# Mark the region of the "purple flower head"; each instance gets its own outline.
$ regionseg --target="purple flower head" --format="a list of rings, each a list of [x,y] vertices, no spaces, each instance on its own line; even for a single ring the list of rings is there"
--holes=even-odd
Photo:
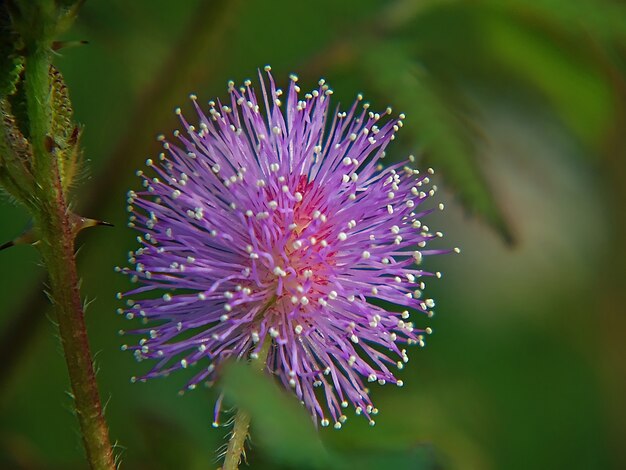
[[[423,248],[435,236],[420,220],[431,211],[419,207],[436,190],[426,188],[430,177],[406,166],[407,162],[384,167],[380,162],[404,117],[390,118],[391,108],[379,114],[371,111],[360,95],[348,112],[330,111],[330,90],[322,79],[317,89],[302,96],[294,75],[285,95],[266,68],[268,84],[261,75],[261,104],[248,80],[240,89],[230,82],[228,104],[211,102],[206,114],[192,95],[198,122],[191,125],[180,115],[185,132],[175,131],[176,143],[162,139],[165,151],[157,162],[147,161],[153,175],[140,174],[145,190],[130,193],[131,225],[141,232],[139,249],[129,257],[134,267],[123,270],[142,286],[124,295],[139,297],[128,302],[127,317],[142,317],[147,327],[131,332],[143,335],[137,346],[128,346],[139,359],[154,359],[156,364],[143,380],[195,365],[198,372],[188,385],[191,389],[201,382],[213,383],[220,364],[229,358],[246,360],[267,351],[266,369],[292,390],[317,421],[341,427],[348,405],[371,420],[376,411],[370,400],[367,382],[403,384],[393,373],[408,361],[406,345],[423,345],[423,337],[430,329],[418,329],[409,318],[410,314],[430,316],[434,301],[422,298],[423,278],[436,275],[422,270],[419,265],[424,256],[445,252]],[[220,414],[217,403],[215,424]]]

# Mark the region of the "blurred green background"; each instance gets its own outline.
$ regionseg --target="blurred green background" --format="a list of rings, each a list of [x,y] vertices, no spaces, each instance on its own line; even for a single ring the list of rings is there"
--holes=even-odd
[[[226,96],[226,80],[255,79],[257,68],[271,63],[276,79],[284,85],[290,72],[298,72],[304,89],[311,88],[322,75],[333,86],[335,99],[347,105],[362,91],[377,110],[389,105],[408,116],[404,127],[387,153],[392,161],[416,153],[419,167],[433,166],[445,211],[429,217],[428,225],[447,234],[439,246],[461,246],[463,255],[429,259],[430,269],[444,271],[444,278],[428,284],[427,293],[437,300],[437,315],[427,323],[435,330],[425,349],[412,351],[410,364],[401,374],[405,388],[373,386],[372,396],[380,411],[375,428],[354,416],[340,431],[324,429],[319,433],[324,446],[353,468],[521,469],[536,468],[626,468],[626,210],[626,4],[607,0],[449,0],[239,1],[89,0],[65,39],[87,39],[89,45],[61,50],[56,60],[68,83],[77,121],[85,125],[84,146],[88,164],[73,199],[80,213],[116,224],[81,235],[78,259],[99,383],[123,469],[215,468],[217,464],[215,449],[224,443],[225,430],[210,427],[216,391],[201,389],[178,396],[187,379],[183,373],[144,384],[129,384],[129,377],[146,369],[119,348],[125,340],[116,334],[129,323],[116,315],[115,292],[127,289],[127,280],[112,271],[135,245],[135,235],[125,227],[125,193],[139,184],[133,172],[159,151],[154,136],[176,129],[175,106],[190,111],[188,93],[196,93],[202,101]],[[77,423],[72,413],[68,382],[53,317],[41,292],[42,272],[35,249],[23,245],[0,253],[0,469],[85,469]],[[266,401],[243,396],[260,414],[260,430],[247,457],[251,468],[300,468],[325,465],[315,459],[316,448],[293,439],[282,446],[289,434],[308,436],[306,420],[271,420],[285,412],[270,390]],[[0,242],[16,237],[29,222],[25,212],[5,198],[0,205]]]

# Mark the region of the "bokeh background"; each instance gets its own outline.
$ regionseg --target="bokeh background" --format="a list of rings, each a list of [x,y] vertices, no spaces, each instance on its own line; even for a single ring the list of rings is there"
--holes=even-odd
[[[373,397],[380,411],[374,429],[364,419],[350,418],[342,430],[324,429],[318,434],[328,450],[355,468],[522,469],[535,468],[626,468],[626,136],[626,3],[607,0],[354,0],[309,2],[242,0],[109,0],[89,0],[65,39],[89,41],[89,45],[61,50],[56,60],[68,83],[77,121],[85,125],[84,148],[88,163],[74,195],[75,208],[83,214],[116,224],[81,235],[78,257],[90,336],[107,415],[123,469],[216,468],[216,448],[223,444],[226,430],[211,428],[215,390],[200,389],[179,395],[187,377],[182,373],[144,384],[130,384],[129,379],[146,368],[119,348],[127,340],[116,333],[130,324],[116,313],[115,292],[127,289],[127,280],[112,271],[135,245],[135,235],[126,227],[125,192],[139,185],[133,172],[159,151],[154,136],[176,129],[175,106],[190,110],[188,93],[196,93],[202,101],[226,95],[226,80],[255,79],[257,68],[270,63],[278,81],[286,85],[288,73],[298,72],[303,88],[311,88],[322,75],[333,86],[335,99],[347,105],[362,91],[377,110],[389,106],[407,115],[406,124],[387,153],[392,161],[415,153],[420,167],[433,166],[445,211],[429,217],[428,225],[446,234],[439,246],[461,246],[463,255],[429,259],[429,268],[445,272],[443,278],[429,284],[426,292],[437,300],[436,316],[427,323],[435,330],[424,349],[412,351],[410,365],[401,373],[405,388],[373,386]],[[82,469],[85,465],[54,319],[42,290],[43,272],[33,247],[21,246],[0,253],[0,469]],[[248,455],[250,468],[303,468],[320,464],[306,440],[308,425],[261,385],[247,398],[261,422]],[[24,211],[5,198],[0,202],[0,242],[16,237],[29,223]]]

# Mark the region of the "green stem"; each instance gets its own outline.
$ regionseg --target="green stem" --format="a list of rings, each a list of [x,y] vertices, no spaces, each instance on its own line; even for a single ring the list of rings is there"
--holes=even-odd
[[[50,65],[50,51],[45,43],[33,43],[26,58],[25,85],[30,136],[34,158],[34,172],[38,187],[34,214],[35,228],[39,236],[38,246],[49,274],[50,296],[55,308],[62,343],[65,355],[77,415],[89,464],[93,470],[107,470],[116,469],[109,438],[108,428],[104,419],[87,336],[74,253],[74,239],[75,235],[60,178],[58,162],[54,154],[47,147],[53,136],[49,135],[51,127],[51,107],[49,71]]]
[[[241,461],[241,457],[245,450],[244,448],[251,419],[249,414],[243,410],[238,410],[234,419],[233,431],[229,443],[224,463],[223,470],[237,470]]]
[[[239,409],[236,414],[234,419],[233,430],[229,442],[222,470],[237,470],[241,461],[241,457],[245,452],[245,442],[248,434],[251,418],[247,411]],[[265,369],[270,348],[272,342],[271,338],[267,337],[257,359],[251,359],[251,365],[263,371]]]

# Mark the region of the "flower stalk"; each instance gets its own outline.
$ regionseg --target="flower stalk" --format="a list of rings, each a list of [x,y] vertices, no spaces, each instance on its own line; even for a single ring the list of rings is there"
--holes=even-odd
[[[233,429],[226,452],[223,470],[237,470],[242,456],[245,456],[245,442],[249,433],[251,418],[250,414],[244,409],[238,409],[234,418],[233,425]],[[266,369],[269,353],[272,343],[272,339],[267,337],[258,353],[251,355],[251,366],[258,370],[262,373]],[[276,303],[276,296],[273,296],[267,304],[259,314],[262,315]]]
[[[239,409],[236,414],[233,425],[233,429],[225,457],[223,470],[234,470],[238,469],[241,458],[245,451],[245,441],[248,435],[248,432],[251,420],[250,416],[246,411]]]
[[[233,429],[225,456],[223,470],[238,470],[242,455],[245,455],[245,442],[248,436],[251,420],[251,416],[246,410],[238,409],[233,422]],[[264,343],[262,348],[257,357],[251,359],[251,366],[262,371],[266,368],[267,360],[272,341],[271,338],[267,338]]]

